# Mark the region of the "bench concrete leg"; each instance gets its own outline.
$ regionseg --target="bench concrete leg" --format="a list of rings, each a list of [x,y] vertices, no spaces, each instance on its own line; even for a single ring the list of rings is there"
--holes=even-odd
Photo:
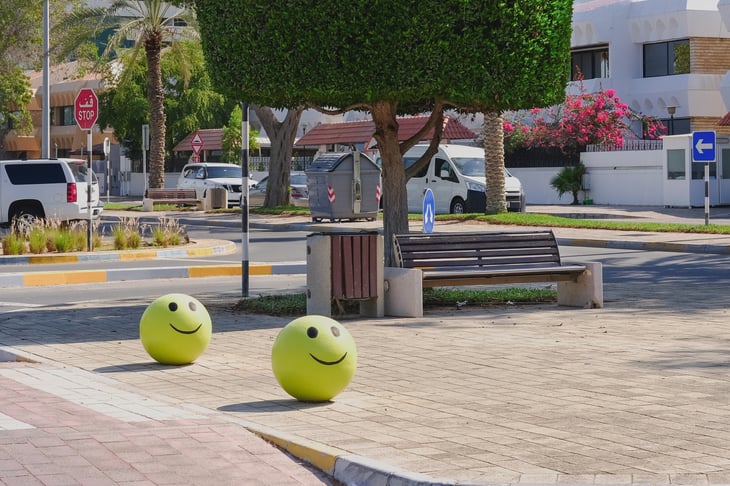
[[[385,291],[385,315],[399,317],[423,317],[423,309],[422,271],[418,269],[411,269],[391,267],[384,267]]]
[[[603,291],[602,266],[601,262],[590,262],[588,263],[580,263],[586,266],[586,271],[577,278],[576,281],[558,282],[557,286],[558,304],[562,306],[567,306],[587,308],[604,308]]]
[[[329,237],[325,235],[311,235],[307,237],[307,315],[320,315],[330,317],[332,316],[332,297],[331,272],[332,268],[330,255],[331,253],[331,241]]]
[[[152,212],[153,210],[153,206],[154,200],[149,198],[143,198],[143,211],[146,212]]]

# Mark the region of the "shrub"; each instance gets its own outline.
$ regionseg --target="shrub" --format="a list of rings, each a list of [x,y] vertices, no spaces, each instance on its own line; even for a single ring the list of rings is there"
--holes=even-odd
[[[7,255],[22,255],[25,251],[25,240],[23,236],[13,232],[4,239],[2,243],[3,253]]]
[[[28,235],[28,239],[29,249],[31,253],[36,254],[40,254],[47,250],[46,233],[45,228],[38,226],[34,226],[30,231]]]

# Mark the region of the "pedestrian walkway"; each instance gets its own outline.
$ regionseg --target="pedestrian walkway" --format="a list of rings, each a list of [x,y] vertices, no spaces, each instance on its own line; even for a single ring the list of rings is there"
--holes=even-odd
[[[728,299],[723,292],[708,292],[707,285],[657,281],[651,286],[604,285],[606,305],[603,309],[565,309],[555,305],[505,306],[485,309],[445,308],[428,310],[423,318],[341,319],[356,340],[359,358],[357,373],[346,390],[326,404],[295,402],[280,388],[271,371],[270,351],[278,332],[292,318],[242,314],[232,309],[235,303],[203,291],[197,296],[212,315],[214,333],[208,350],[190,366],[162,366],[151,361],[138,340],[139,318],[149,302],[143,299],[43,306],[0,315],[0,358],[16,356],[33,361],[0,363],[0,484],[332,484],[300,463],[306,460],[344,484],[375,485],[468,484],[709,484],[730,484],[730,403]],[[692,235],[665,234],[664,243],[688,244]],[[709,249],[727,244],[720,237],[700,243]],[[301,459],[295,460],[268,445],[260,436]],[[291,280],[305,290],[304,275],[291,275]],[[575,238],[607,242],[586,233]]]

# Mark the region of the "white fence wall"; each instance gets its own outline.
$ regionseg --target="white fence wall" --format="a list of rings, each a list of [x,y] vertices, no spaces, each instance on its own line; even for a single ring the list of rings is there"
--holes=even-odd
[[[588,193],[594,204],[611,205],[640,205],[663,206],[663,162],[664,152],[660,150],[645,150],[638,151],[585,152],[581,154],[581,159],[587,170],[585,185],[589,189]]]
[[[579,194],[579,199],[589,198],[593,200],[593,204],[608,205],[636,205],[663,206],[663,162],[664,152],[660,150],[635,151],[586,152],[581,154],[581,159],[587,170],[584,182],[587,192]],[[510,172],[522,181],[527,204],[571,204],[573,195],[566,194],[561,198],[557,198],[557,192],[550,184],[551,179],[559,172],[561,168],[509,168]]]

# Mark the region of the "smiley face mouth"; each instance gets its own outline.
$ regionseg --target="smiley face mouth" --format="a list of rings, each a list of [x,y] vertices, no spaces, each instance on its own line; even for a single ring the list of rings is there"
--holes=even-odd
[[[345,352],[338,360],[334,361],[325,361],[318,358],[312,354],[310,352],[310,355],[314,360],[323,365],[328,365],[326,366],[335,365],[341,363],[347,356],[347,352]]]
[[[176,327],[171,323],[169,323],[170,327],[179,333],[188,335],[196,333],[201,327],[202,323],[197,326],[194,330],[188,331],[183,330],[179,329]]]

